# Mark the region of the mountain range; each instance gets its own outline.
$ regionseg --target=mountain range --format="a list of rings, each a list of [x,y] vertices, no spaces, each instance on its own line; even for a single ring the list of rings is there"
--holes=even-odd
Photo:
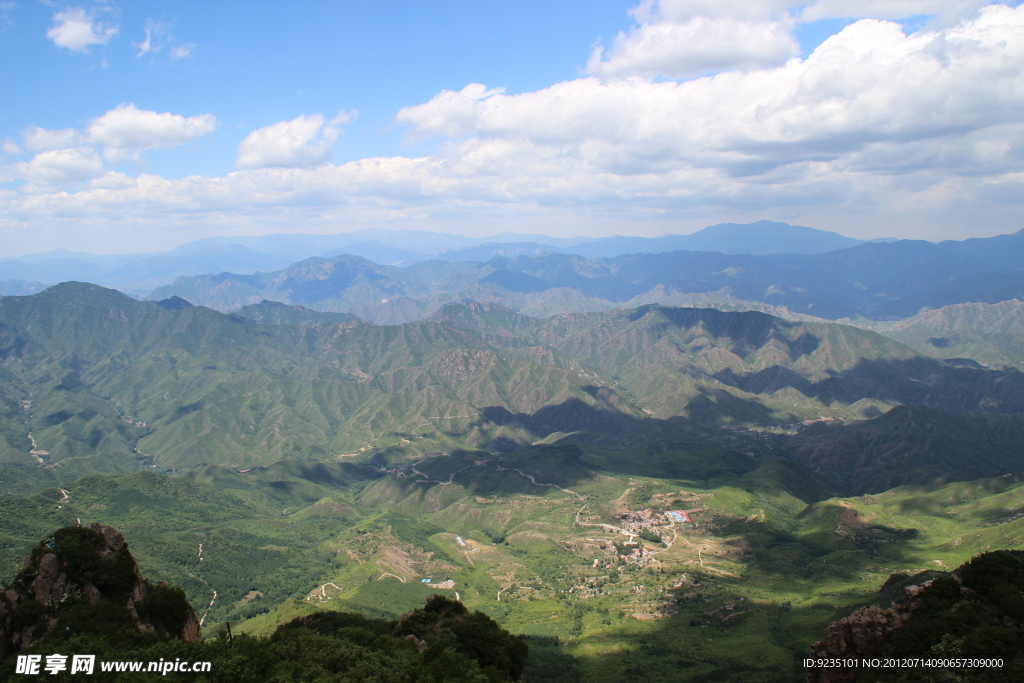
[[[759,256],[687,251],[628,255],[590,260],[580,256],[550,253],[531,256],[498,257],[487,261],[424,261],[405,267],[385,266],[354,256],[308,259],[278,271],[245,275],[225,273],[177,278],[173,284],[155,289],[147,298],[160,299],[175,296],[225,312],[268,298],[324,311],[347,312],[376,323],[398,323],[421,319],[448,303],[470,300],[495,302],[528,315],[547,316],[566,311],[594,311],[653,303],[668,305],[723,305],[732,309],[760,309],[792,318],[896,320],[927,310],[964,302],[996,303],[1024,296],[1024,231],[1012,235],[935,244],[921,241],[870,243],[821,254]]]
[[[926,357],[875,332],[835,323],[788,321],[761,313],[646,306],[593,313],[566,313],[546,319],[530,318],[493,304],[451,304],[423,321],[393,326],[372,325],[346,316],[264,301],[227,315],[177,299],[146,303],[94,285],[67,282],[34,296],[0,298],[0,394],[3,404],[0,457],[17,474],[10,482],[69,481],[84,474],[125,472],[143,468],[165,471],[211,463],[239,468],[285,460],[330,461],[376,456],[382,464],[460,448],[507,452],[530,444],[580,440],[609,443],[635,432],[655,433],[650,421],[677,420],[675,438],[767,453],[756,429],[785,430],[787,425],[816,420],[855,420],[880,416],[903,404],[961,413],[1024,413],[1024,373]],[[1005,443],[976,467],[986,474],[1006,466]],[[930,480],[965,468],[947,462],[933,468]],[[1015,422],[1006,436],[1012,445],[1019,430]],[[875,475],[852,475],[857,487]],[[836,453],[849,440],[835,437]]]
[[[1024,301],[1013,299],[997,303],[967,303],[950,305],[901,320],[880,323],[862,319],[846,322],[882,333],[886,336],[909,345],[921,353],[935,357],[971,359],[982,364],[1012,366],[1024,370]]]
[[[589,258],[617,256],[628,253],[655,253],[683,249],[732,253],[817,253],[857,245],[862,241],[821,230],[766,221],[746,225],[724,224],[709,227],[688,235],[668,235],[660,237],[554,238],[541,235],[506,233],[483,239],[413,230],[395,231],[372,229],[330,235],[276,234],[253,237],[214,237],[190,242],[165,252],[112,255],[97,255],[60,249],[26,256],[0,258],[0,290],[7,294],[31,294],[32,281],[52,284],[68,280],[89,281],[140,296],[179,277],[228,271],[242,275],[279,269],[311,257],[330,258],[341,255],[359,256],[379,264],[406,265],[429,259],[453,261],[486,261],[499,256],[537,255],[551,252],[582,255]]]

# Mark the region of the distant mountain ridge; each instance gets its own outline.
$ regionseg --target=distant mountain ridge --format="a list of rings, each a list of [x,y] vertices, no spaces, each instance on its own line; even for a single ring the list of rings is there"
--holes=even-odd
[[[850,323],[871,329],[909,345],[922,354],[943,358],[966,358],[992,365],[1008,365],[1024,370],[1024,301],[1015,299],[996,303],[962,303],[924,312],[910,318],[894,322],[874,323],[863,321],[852,321]]]
[[[217,274],[182,278],[149,294],[156,299],[177,295],[192,302],[225,311],[266,299],[298,304],[319,310],[351,313],[371,322],[398,323],[421,319],[445,304],[467,300],[492,301],[529,315],[546,316],[565,311],[595,311],[647,303],[679,304],[702,299],[729,302],[731,307],[768,308],[768,312],[831,319],[863,317],[880,321],[909,317],[925,309],[969,302],[995,303],[1024,296],[1024,231],[1012,235],[937,244],[920,241],[875,242],[821,254],[784,254],[765,256],[687,251],[627,255],[592,260],[573,255],[553,253],[497,257],[487,261],[425,261],[406,267],[382,266],[354,256],[304,260],[280,271],[250,275]]]
[[[862,243],[835,233],[767,221],[747,225],[727,224],[709,227],[689,235],[667,235],[660,237],[553,238],[541,235],[506,233],[487,238],[470,238],[457,235],[410,230],[398,231],[370,229],[332,235],[276,234],[252,237],[214,237],[190,242],[166,252],[101,256],[61,249],[14,258],[0,258],[0,280],[36,280],[49,283],[73,280],[92,282],[140,295],[182,276],[231,272],[242,274],[276,270],[311,257],[360,256],[381,265],[409,265],[426,259],[487,261],[497,256],[538,255],[551,252],[582,255],[591,258],[643,252],[656,253],[681,249],[742,253],[818,253]]]
[[[535,256],[547,253],[575,254],[589,259],[612,258],[626,254],[661,253],[675,251],[694,251],[758,255],[791,254],[816,254],[843,249],[863,244],[864,240],[849,238],[833,232],[763,220],[749,224],[730,223],[713,225],[687,235],[666,235],[658,237],[634,237],[616,236],[601,238],[564,247],[555,247],[530,242],[508,243],[490,243],[442,252],[434,258],[451,261],[462,260],[486,261],[497,256]]]

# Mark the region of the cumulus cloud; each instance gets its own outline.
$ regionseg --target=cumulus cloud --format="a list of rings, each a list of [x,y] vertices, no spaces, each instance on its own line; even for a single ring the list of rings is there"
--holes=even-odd
[[[805,60],[793,60],[780,67],[746,73],[732,71],[685,82],[655,82],[638,78],[606,81],[589,78],[560,83],[542,90],[513,96],[498,94],[476,99],[445,91],[427,103],[403,109],[397,119],[412,125],[414,134],[475,135],[481,145],[506,139],[539,147],[556,146],[560,153],[598,170],[652,169],[679,164],[715,168],[731,174],[749,175],[766,172],[776,166],[807,160],[834,161],[874,143],[898,144],[928,138],[939,144],[948,136],[1024,119],[1024,8],[989,7],[976,19],[944,31],[906,35],[897,23],[861,19],[827,40]]]
[[[588,62],[588,72],[603,76],[623,76],[627,75],[685,77],[722,69],[751,69],[779,65],[799,53],[799,45],[792,35],[793,18],[784,10],[789,3],[769,0],[662,0],[642,3],[631,12],[641,23],[631,31],[618,34],[611,49],[595,48]]]
[[[86,131],[88,142],[105,147],[106,156],[112,160],[118,160],[143,150],[170,147],[186,143],[213,131],[218,123],[212,114],[205,114],[189,117],[168,113],[140,110],[131,103],[119,106],[92,120]]]
[[[309,116],[301,115],[289,121],[284,121],[253,131],[240,143],[236,165],[240,168],[250,169],[271,167],[310,168],[324,164],[330,160],[333,147],[340,133],[338,126],[352,121],[358,113],[342,111],[328,123],[320,114]]]
[[[630,76],[684,78],[722,70],[749,70],[779,66],[798,54],[801,49],[792,32],[801,23],[831,18],[900,19],[915,16],[931,16],[950,22],[958,21],[986,4],[988,0],[814,0],[808,3],[789,0],[646,0],[630,11],[639,24],[629,31],[618,33],[610,48],[595,46],[586,68],[592,74],[605,77]]]
[[[172,147],[191,141],[214,130],[216,126],[216,118],[208,114],[190,117],[137,109],[133,104],[123,104],[92,120],[84,133],[72,128],[51,131],[34,125],[22,133],[25,150],[39,153],[31,160],[6,167],[4,183],[17,178],[25,179],[27,191],[34,191],[48,187],[94,180],[108,175],[97,149],[102,149],[102,158],[116,163],[128,158],[137,158],[140,153],[148,149]],[[9,139],[3,149],[12,154],[21,152],[20,147]]]
[[[118,33],[118,28],[116,23],[105,22],[97,18],[94,12],[88,12],[81,8],[70,8],[55,14],[52,18],[53,25],[47,32],[47,37],[56,45],[70,50],[74,52],[84,52],[91,46],[105,44]]]
[[[423,138],[440,135],[452,138],[463,136],[475,131],[480,123],[480,115],[486,111],[478,105],[492,97],[504,93],[504,88],[489,89],[483,84],[471,83],[458,92],[444,90],[433,98],[428,104],[403,107],[396,116],[396,122],[412,124],[412,138]]]
[[[100,177],[106,173],[101,160],[92,148],[80,147],[67,149],[50,150],[41,152],[28,162],[22,162],[16,165],[17,176],[22,178],[32,185],[49,186],[59,186],[67,183],[85,181]]]
[[[59,149],[80,145],[83,141],[83,137],[76,129],[47,130],[37,126],[32,126],[23,133],[23,140],[27,149],[33,151]]]

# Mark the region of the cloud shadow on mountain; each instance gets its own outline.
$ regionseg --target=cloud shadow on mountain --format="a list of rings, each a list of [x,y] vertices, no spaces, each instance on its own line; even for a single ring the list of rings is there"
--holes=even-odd
[[[865,399],[909,405],[926,405],[958,412],[990,412],[1009,413],[1024,412],[1024,374],[1013,371],[1001,371],[958,366],[922,357],[914,357],[906,360],[860,360],[854,367],[842,372],[829,372],[830,376],[818,381],[812,381],[787,368],[774,366],[756,372],[740,374],[727,369],[713,375],[714,380],[750,393],[769,394],[789,387],[826,405],[837,403],[849,405]]]

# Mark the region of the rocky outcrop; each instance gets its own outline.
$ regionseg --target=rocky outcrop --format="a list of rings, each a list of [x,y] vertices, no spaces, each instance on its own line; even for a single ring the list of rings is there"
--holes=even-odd
[[[69,527],[61,529],[33,549],[15,580],[0,593],[0,659],[47,637],[66,612],[73,607],[95,606],[104,600],[123,606],[131,624],[141,632],[155,633],[167,638],[194,642],[202,639],[198,620],[181,592],[162,583],[153,585],[144,580],[123,536],[113,527],[94,524],[89,528]]]
[[[864,607],[844,618],[827,626],[824,640],[812,644],[812,659],[823,660],[860,660],[878,657],[889,643],[894,632],[903,626],[919,607],[923,591],[932,585],[933,579],[917,584],[904,585],[902,590],[898,587],[908,579],[907,575],[893,574],[883,587],[883,594],[901,598],[893,602],[890,608],[875,606]],[[821,667],[809,666],[807,670],[807,683],[852,683],[857,680],[857,667]],[[926,572],[918,575],[917,580],[935,575],[946,575],[938,572]],[[948,575],[959,582],[956,573]]]
[[[823,640],[812,645],[812,658],[822,660],[873,658],[881,652],[893,632],[902,626],[909,616],[909,610],[894,603],[892,608],[886,609],[876,606],[865,607],[838,621],[829,624]],[[824,668],[808,667],[807,683],[851,683],[856,680],[857,668]]]

